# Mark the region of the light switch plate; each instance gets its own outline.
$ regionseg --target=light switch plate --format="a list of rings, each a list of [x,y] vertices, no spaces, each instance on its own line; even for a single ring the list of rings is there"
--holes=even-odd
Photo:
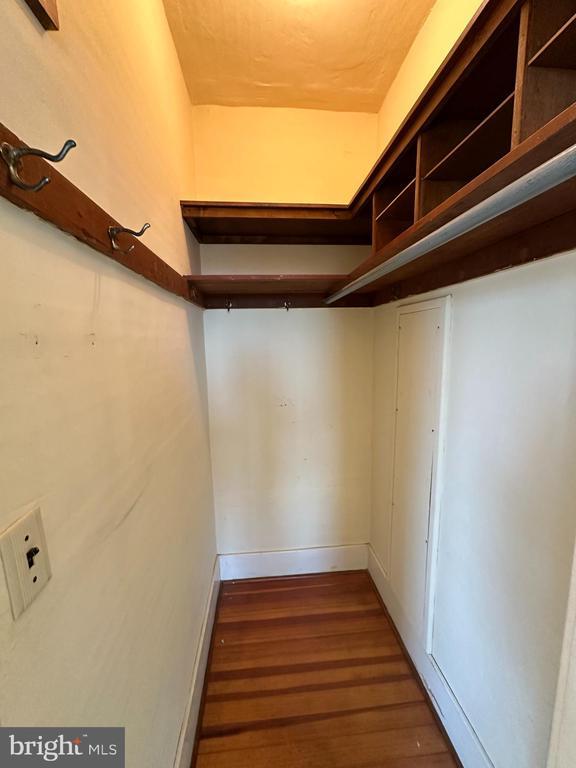
[[[37,596],[51,578],[51,572],[46,541],[43,527],[40,508],[36,508],[15,522],[0,534],[0,553],[2,560],[14,619],[18,618]]]

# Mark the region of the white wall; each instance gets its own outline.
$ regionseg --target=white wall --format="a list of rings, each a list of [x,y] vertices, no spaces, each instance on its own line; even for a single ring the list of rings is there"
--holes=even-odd
[[[363,543],[368,541],[370,506],[372,405],[372,310],[362,309],[312,309],[308,310],[267,310],[213,311],[205,313],[205,320],[213,467],[219,553],[275,550]]]
[[[550,750],[548,759],[547,768],[572,768],[576,763],[576,548],[572,566],[572,574],[566,625],[564,635],[561,664],[558,682]]]
[[[573,506],[576,490],[573,458],[576,452],[576,302],[576,254],[572,253],[461,285],[444,292],[453,295],[444,458],[432,655],[496,768],[540,768],[545,766],[558,671],[576,525]],[[395,305],[376,310],[375,361],[374,509],[371,545],[386,568],[395,368],[393,362]]]
[[[42,507],[54,578],[26,613],[13,623],[3,575],[0,579],[0,723],[4,725],[126,725],[129,768],[167,768],[173,765],[189,697],[194,660],[212,577],[215,553],[202,318],[200,311],[166,293],[30,215],[0,199],[0,531],[35,503]],[[5,74],[2,85],[2,121],[26,141],[54,150],[69,136],[79,141],[61,170],[114,216],[130,226],[153,222],[145,241],[178,270],[190,271],[190,253],[178,205],[192,184],[188,98],[160,0],[84,3],[60,0],[61,32],[44,34],[22,1],[12,0],[3,7],[0,35],[0,66]]]
[[[358,246],[348,245],[339,246],[325,245],[302,245],[200,244],[201,272],[207,274],[347,274],[371,255],[371,246]]]

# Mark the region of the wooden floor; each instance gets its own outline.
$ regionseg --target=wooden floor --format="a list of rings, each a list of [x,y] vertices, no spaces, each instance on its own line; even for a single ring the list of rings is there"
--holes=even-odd
[[[199,768],[446,768],[457,765],[441,732],[366,572],[352,572],[224,583],[221,592],[206,683],[204,703],[195,765]]]

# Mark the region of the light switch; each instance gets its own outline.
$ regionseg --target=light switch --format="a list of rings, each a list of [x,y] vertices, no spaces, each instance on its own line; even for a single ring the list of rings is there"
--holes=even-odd
[[[50,565],[40,508],[37,508],[15,522],[0,534],[0,554],[2,559],[14,620],[28,607],[47,583],[51,576]]]

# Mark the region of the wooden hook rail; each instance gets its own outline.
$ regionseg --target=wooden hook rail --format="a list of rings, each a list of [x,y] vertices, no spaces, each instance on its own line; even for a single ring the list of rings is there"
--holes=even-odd
[[[28,156],[26,160],[26,175],[33,179],[48,176],[51,182],[38,192],[21,190],[11,181],[8,166],[0,160],[0,194],[16,206],[31,212],[99,252],[124,266],[172,294],[202,306],[201,295],[197,290],[193,297],[189,289],[188,280],[160,258],[142,242],[134,240],[132,250],[114,250],[109,234],[109,227],[123,228],[119,223],[50,164],[40,157]],[[17,147],[25,146],[24,142],[0,123],[0,144],[4,142]]]

